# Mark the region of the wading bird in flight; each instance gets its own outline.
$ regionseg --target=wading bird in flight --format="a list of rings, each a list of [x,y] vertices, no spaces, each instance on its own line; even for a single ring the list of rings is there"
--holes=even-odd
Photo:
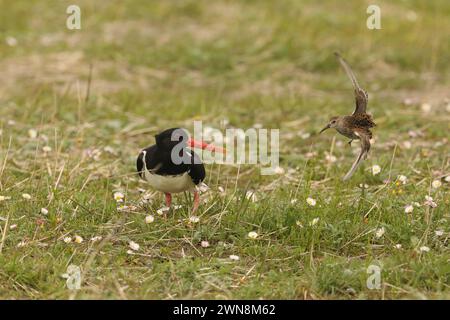
[[[167,207],[171,207],[171,194],[187,191],[192,191],[194,194],[193,212],[197,211],[199,204],[199,195],[197,187],[201,184],[206,175],[205,168],[198,155],[190,149],[194,147],[215,152],[219,152],[224,153],[224,149],[188,138],[187,132],[183,129],[177,128],[171,128],[160,133],[155,136],[156,144],[142,150],[139,154],[137,160],[137,170],[140,177],[146,180],[149,184],[153,188],[164,193]]]
[[[361,144],[361,150],[359,154],[348,173],[344,176],[343,181],[348,180],[353,174],[364,159],[366,159],[371,146],[370,141],[372,137],[372,133],[369,129],[375,126],[371,115],[366,113],[366,111],[368,100],[368,95],[366,91],[360,87],[352,70],[346,61],[337,52],[335,55],[347,74],[353,84],[356,106],[352,115],[340,116],[332,117],[329,122],[320,132],[321,133],[327,129],[333,128],[346,137],[350,138],[349,145],[354,140],[360,140]]]

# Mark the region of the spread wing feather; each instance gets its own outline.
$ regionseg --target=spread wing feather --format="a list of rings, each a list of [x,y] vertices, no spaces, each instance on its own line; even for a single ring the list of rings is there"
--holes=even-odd
[[[366,111],[368,100],[368,95],[366,91],[360,87],[354,74],[351,68],[347,62],[341,57],[339,53],[335,52],[335,55],[340,63],[343,67],[346,73],[352,82],[352,84],[354,88],[355,99],[356,105],[355,110],[353,113],[353,115],[360,113],[365,113]]]

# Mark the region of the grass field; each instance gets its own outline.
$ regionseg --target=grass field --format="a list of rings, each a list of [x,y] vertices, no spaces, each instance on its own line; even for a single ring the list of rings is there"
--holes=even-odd
[[[0,299],[258,299],[347,299],[450,298],[450,196],[450,144],[450,3],[446,0],[422,1],[379,1],[382,30],[369,30],[366,25],[368,1],[225,1],[187,0],[177,1],[119,0],[102,1],[0,0]],[[175,195],[174,204],[182,206],[163,217],[156,212],[164,203],[164,196],[151,190],[135,175],[135,160],[140,149],[154,143],[153,134],[176,125],[192,129],[193,120],[201,120],[205,126],[246,128],[257,127],[280,129],[280,175],[261,176],[259,165],[207,165],[208,192],[204,193],[196,224],[190,220],[192,195]],[[333,55],[337,50],[350,62],[362,86],[369,92],[369,109],[378,125],[374,131],[375,142],[368,159],[348,183],[341,180],[359,149],[358,141],[349,147],[346,139],[330,131],[317,135],[331,116],[353,112],[353,97],[350,83]],[[82,30],[66,29],[66,7],[77,3],[81,9]],[[68,290],[64,276],[69,265],[80,266],[82,274],[81,290]],[[381,267],[381,288],[370,290],[366,284],[370,264]],[[115,203],[114,192],[124,193],[124,203]],[[374,175],[371,168],[380,165],[381,173]],[[309,196],[317,201],[315,207],[306,202]],[[149,214],[156,218],[151,224],[144,220]],[[135,252],[130,247],[131,240],[140,246]],[[411,204],[414,211],[406,214],[405,210]],[[247,235],[257,231],[256,240]]]

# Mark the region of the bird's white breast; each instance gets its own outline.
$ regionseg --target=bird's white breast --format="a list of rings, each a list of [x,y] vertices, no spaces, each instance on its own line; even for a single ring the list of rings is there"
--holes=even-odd
[[[173,176],[169,175],[164,175],[166,176],[154,174],[146,170],[144,171],[145,179],[149,182],[150,186],[159,191],[167,193],[177,193],[187,191],[195,188],[195,185],[187,172],[180,175]]]

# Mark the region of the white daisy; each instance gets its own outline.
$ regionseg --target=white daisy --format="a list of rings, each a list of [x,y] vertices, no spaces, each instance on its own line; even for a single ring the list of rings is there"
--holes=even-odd
[[[51,150],[53,149],[49,146],[44,146],[42,150],[46,153],[53,151]]]
[[[170,210],[170,208],[168,207],[163,207],[159,209],[158,208],[157,213],[158,215],[162,215]]]
[[[27,200],[31,200],[31,198],[32,198],[30,194],[26,193],[24,193],[23,195],[22,193],[22,198]]]
[[[129,244],[129,248],[134,251],[138,251],[140,247],[141,246],[137,243],[133,241],[130,241]]]
[[[255,239],[259,236],[258,235],[256,232],[252,231],[248,233],[248,237],[251,239]]]
[[[28,134],[31,139],[35,139],[37,137],[38,133],[35,129],[29,129],[28,132]]]
[[[406,184],[408,179],[407,178],[407,177],[403,175],[399,175],[398,178],[398,179],[402,184]]]
[[[115,192],[113,196],[116,202],[120,203],[124,201],[124,194],[120,192]]]
[[[372,173],[374,176],[379,174],[381,171],[381,167],[378,165],[373,165],[371,171],[372,169]]]
[[[153,215],[147,215],[145,218],[145,223],[150,224],[148,223],[153,223],[155,219]]]
[[[74,242],[79,244],[83,242],[84,240],[81,236],[77,235],[75,235],[74,240]]]
[[[381,238],[385,233],[385,229],[384,227],[380,227],[382,228],[377,229],[375,234],[377,238]]]
[[[307,204],[311,206],[315,206],[316,204],[316,200],[310,197],[309,196],[306,200]]]
[[[435,189],[437,189],[442,186],[442,184],[440,180],[434,180],[432,183],[432,187]]]
[[[198,223],[200,220],[201,219],[197,216],[191,216],[189,219],[190,222],[193,223]]]
[[[407,205],[405,208],[405,213],[412,213],[414,209],[413,205]]]
[[[201,242],[201,247],[206,248],[210,246],[209,242],[205,240],[204,240],[202,241]]]

